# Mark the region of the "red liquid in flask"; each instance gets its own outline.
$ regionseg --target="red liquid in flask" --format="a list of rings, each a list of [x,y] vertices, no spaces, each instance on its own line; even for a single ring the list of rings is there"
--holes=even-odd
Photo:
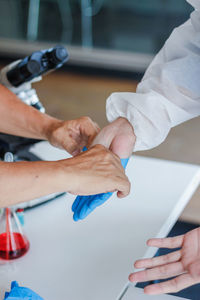
[[[18,258],[25,254],[28,251],[29,247],[29,242],[24,235],[21,234],[16,232],[11,233],[5,232],[1,234],[0,235],[0,258],[7,260],[10,260]]]

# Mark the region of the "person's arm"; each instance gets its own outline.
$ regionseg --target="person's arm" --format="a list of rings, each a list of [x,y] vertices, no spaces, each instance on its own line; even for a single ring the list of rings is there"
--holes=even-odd
[[[82,117],[76,120],[62,121],[42,113],[34,108],[25,104],[6,88],[0,84],[0,132],[31,138],[47,140],[55,146],[63,148],[73,155],[79,153],[84,146],[91,142],[98,132],[100,127],[88,117]]]
[[[105,192],[110,192],[117,191],[119,197],[124,197],[128,195],[130,190],[130,184],[122,166],[119,158],[104,147],[100,145],[96,145],[89,150],[74,157],[69,159],[53,162],[46,162],[42,161],[38,162],[15,162],[11,163],[7,162],[0,162],[0,207],[5,207],[36,198],[50,193],[66,191],[76,195],[88,195]]]
[[[164,141],[168,134],[171,128],[183,122],[200,115],[200,38],[200,1],[190,0],[191,4],[193,4],[196,10],[191,15],[191,19],[181,26],[175,29],[161,50],[150,65],[142,81],[138,86],[136,93],[115,93],[111,95],[107,101],[107,119],[111,122],[120,117],[124,117],[132,124],[136,138],[134,151],[151,149]]]

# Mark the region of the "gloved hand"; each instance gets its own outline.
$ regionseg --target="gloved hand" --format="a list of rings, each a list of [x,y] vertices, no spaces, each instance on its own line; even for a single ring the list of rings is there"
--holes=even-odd
[[[72,206],[72,210],[74,213],[73,217],[74,221],[76,221],[81,220],[85,218],[97,207],[101,205],[111,197],[113,193],[109,192],[107,193],[105,193],[87,196],[77,196]],[[123,165],[124,169],[126,168],[129,158],[125,158],[127,159],[121,159],[122,167]],[[88,150],[84,147],[83,151],[84,151]]]
[[[45,300],[42,298],[37,294],[28,288],[24,287],[20,287],[16,281],[13,281],[11,284],[11,291],[5,293],[5,296],[4,300]]]

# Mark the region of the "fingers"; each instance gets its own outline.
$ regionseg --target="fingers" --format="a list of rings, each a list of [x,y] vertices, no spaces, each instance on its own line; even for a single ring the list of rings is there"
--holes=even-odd
[[[108,193],[104,194],[100,194],[88,196],[78,196],[75,201],[76,201],[76,205],[75,203],[72,208],[74,212],[74,214],[73,219],[76,221],[85,219],[89,214],[99,206],[103,204],[106,201],[112,196],[112,193]],[[78,200],[78,204],[77,202]]]
[[[68,152],[74,156],[80,153],[81,149],[85,146],[91,143],[91,142],[98,133],[100,130],[99,126],[95,123],[88,117],[82,117],[80,118],[75,120],[65,121],[60,121],[56,123],[56,127],[55,125],[51,130],[50,134],[48,134],[48,139],[52,144],[53,145],[57,147],[63,148],[68,151]]]
[[[93,152],[93,159],[97,153],[98,156],[94,161],[94,164],[97,164],[98,160],[102,165],[103,163],[103,168],[106,173],[106,169],[110,169],[110,171],[106,177],[103,181],[104,185],[108,179],[107,188],[104,194],[101,189],[101,193],[97,193],[96,195],[84,196],[78,196],[75,201],[72,207],[72,211],[74,212],[73,219],[76,221],[81,220],[88,216],[92,211],[105,202],[111,197],[113,192],[117,191],[118,197],[125,197],[130,191],[130,184],[125,174],[124,169],[128,163],[128,159],[123,159],[121,160],[107,149],[101,145],[96,145],[91,148],[85,153],[81,154],[85,156],[92,154]],[[103,155],[99,154],[98,155],[98,151],[103,151]],[[117,186],[120,190],[116,189]],[[105,175],[102,176],[105,177]]]
[[[165,279],[173,276],[178,275],[184,272],[184,270],[183,266],[181,262],[176,262],[174,263],[166,264],[162,266],[157,267],[134,273],[129,276],[129,280],[133,282],[142,282],[160,279]]]
[[[117,197],[120,198],[124,198],[125,197],[123,193],[120,191],[117,192]]]
[[[181,251],[176,251],[169,254],[152,258],[142,259],[135,262],[134,267],[138,269],[147,268],[151,268],[166,264],[168,264],[174,262],[179,261],[181,257]]]
[[[152,239],[148,240],[147,243],[148,246],[162,248],[168,248],[170,249],[177,248],[181,247],[183,242],[184,236],[185,235],[180,235],[180,236],[169,238]]]
[[[79,182],[83,182],[78,184],[75,180],[75,189],[70,191],[74,194],[88,195],[118,191],[120,196],[124,197],[128,195],[130,191],[130,183],[125,173],[120,160],[117,156],[112,153],[107,149],[101,145],[96,145],[91,148],[87,151],[80,154],[70,161],[68,161],[68,165],[73,166],[73,173],[79,178]]]
[[[120,182],[118,186],[116,186],[116,187],[117,192],[118,190],[117,195],[119,198],[123,198],[129,195],[131,187],[130,181],[128,179],[126,175],[125,174],[125,178],[124,181],[121,177]]]
[[[80,144],[77,143],[74,139],[70,138],[66,138],[65,142],[63,146],[63,148],[73,156],[75,156],[79,154],[80,153],[82,148],[80,148]]]
[[[84,219],[90,212],[90,211],[87,205],[88,200],[94,196],[77,196],[76,201],[75,199],[76,204],[74,205],[73,205],[72,209],[74,213],[73,217],[74,221],[79,221],[77,220]]]
[[[112,171],[110,175],[115,178],[116,184],[119,182],[120,182],[121,178],[125,179],[126,182],[127,178],[125,174],[123,166],[122,166],[120,158],[115,154],[113,153],[108,149],[102,145],[101,144],[97,144],[94,146],[92,146],[88,152],[89,154],[93,153],[93,157],[94,156],[96,155],[96,159],[101,160],[101,164],[105,164],[105,167],[108,171],[111,167],[112,169]],[[92,153],[91,151],[92,149]]]
[[[84,146],[87,146],[89,149],[89,147],[96,136],[99,133],[100,129],[100,128],[97,123],[93,122],[89,117],[81,117],[80,126],[80,132],[83,138],[85,137],[86,138],[86,142]]]
[[[63,147],[64,147],[64,149],[68,151],[72,156],[74,156],[78,155],[87,144],[87,138],[73,135],[75,136],[66,135]]]
[[[68,150],[68,152],[69,152],[73,155],[71,156],[75,156],[81,153],[83,149],[86,145],[87,144],[83,139],[82,141],[78,143],[74,141],[72,141],[70,145],[70,149],[71,151]],[[71,146],[73,145],[73,151],[71,147]]]
[[[175,293],[179,292],[179,291],[197,283],[189,274],[183,274],[171,280],[166,281],[161,283],[150,285],[144,288],[144,291],[145,293],[150,295],[168,293]]]
[[[112,168],[112,175],[111,173],[112,179],[112,183],[110,187],[112,187],[106,192],[117,191],[117,195],[120,199],[121,198],[128,196],[130,192],[131,185],[129,180],[125,173],[125,171],[122,165],[120,158],[115,154],[108,150],[107,149],[108,155],[108,159],[110,164],[110,158],[113,165],[115,165],[116,170],[115,172]]]
[[[125,191],[118,191],[117,193],[117,197],[120,198],[124,198],[128,196],[130,192],[130,188]]]

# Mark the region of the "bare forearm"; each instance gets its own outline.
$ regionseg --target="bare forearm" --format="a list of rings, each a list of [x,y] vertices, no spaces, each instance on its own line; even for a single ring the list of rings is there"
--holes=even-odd
[[[118,197],[125,197],[130,191],[130,184],[122,166],[119,158],[106,148],[100,145],[96,145],[89,150],[74,157],[67,159],[54,162],[47,162],[42,161],[38,162],[0,162],[0,207],[4,207],[33,199],[50,193],[66,191],[76,195],[90,195],[114,191],[118,191]]]
[[[6,88],[0,84],[0,132],[26,137],[32,138],[43,139],[47,139],[48,130],[56,123],[60,121],[45,114],[40,113],[39,111],[32,107],[25,104],[20,100],[11,92]]]
[[[57,192],[61,192],[69,190],[70,179],[68,179],[67,174],[67,169],[64,173],[61,164],[63,162],[18,162],[12,163],[0,162],[0,207],[8,206],[33,199],[51,193]]]

